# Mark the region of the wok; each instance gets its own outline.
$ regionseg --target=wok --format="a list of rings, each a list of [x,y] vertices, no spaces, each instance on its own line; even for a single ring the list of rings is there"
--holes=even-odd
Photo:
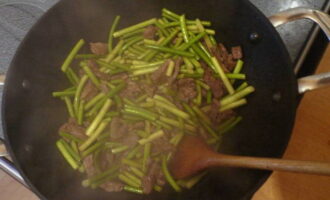
[[[244,71],[247,75],[249,83],[256,88],[256,92],[249,99],[249,104],[238,111],[244,120],[232,131],[224,136],[220,151],[229,154],[271,157],[281,157],[288,143],[295,116],[298,93],[329,84],[330,74],[307,77],[299,80],[299,88],[293,72],[293,67],[286,49],[273,25],[279,25],[288,21],[301,18],[309,18],[319,23],[329,36],[329,19],[327,15],[320,12],[307,9],[294,9],[271,17],[271,22],[247,0],[208,0],[203,2],[195,0],[166,0],[145,0],[141,1],[131,0],[120,1],[100,0],[68,0],[60,2],[48,11],[31,30],[20,46],[6,76],[3,98],[2,113],[6,146],[19,172],[9,166],[7,160],[2,158],[0,164],[4,169],[22,176],[28,187],[42,199],[62,200],[73,199],[85,200],[114,199],[118,200],[131,199],[227,199],[249,199],[270,175],[268,171],[222,168],[212,170],[192,189],[177,194],[168,186],[161,192],[145,196],[125,193],[108,193],[98,190],[81,188],[81,173],[72,171],[56,149],[55,142],[58,138],[57,129],[68,118],[64,103],[50,95],[52,91],[63,89],[69,84],[60,70],[61,65],[67,54],[78,39],[83,38],[88,41],[106,41],[109,28],[116,14],[122,16],[121,28],[159,15],[161,8],[165,7],[178,13],[186,13],[189,18],[199,18],[212,21],[213,27],[217,32],[216,39],[229,46],[242,45],[245,57]]]

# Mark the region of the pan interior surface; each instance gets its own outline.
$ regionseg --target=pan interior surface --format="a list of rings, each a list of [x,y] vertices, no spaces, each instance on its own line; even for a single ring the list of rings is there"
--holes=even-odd
[[[34,188],[36,193],[43,199],[69,200],[73,199],[86,200],[94,200],[109,199],[117,200],[142,199],[187,199],[191,200],[204,199],[249,199],[261,183],[268,177],[269,173],[264,171],[235,169],[229,168],[214,169],[192,189],[177,194],[168,186],[160,193],[153,193],[149,195],[138,195],[126,193],[107,193],[101,190],[94,190],[81,187],[82,178],[79,172],[74,172],[63,159],[56,148],[55,142],[58,138],[57,130],[67,119],[68,115],[63,102],[52,97],[52,92],[63,89],[69,84],[65,76],[60,70],[60,66],[72,47],[80,38],[84,38],[87,42],[106,42],[110,25],[117,14],[122,16],[119,29],[153,17],[159,17],[163,7],[167,8],[181,14],[185,13],[188,18],[197,18],[212,21],[212,28],[216,30],[216,39],[227,46],[242,45],[244,52],[244,71],[247,75],[249,83],[256,88],[256,92],[248,98],[248,105],[239,110],[239,114],[243,117],[243,121],[232,131],[226,134],[223,138],[220,151],[238,155],[280,157],[283,153],[289,139],[295,115],[296,101],[296,83],[287,51],[275,30],[264,16],[246,0],[210,0],[201,2],[196,0],[169,0],[165,1],[157,0],[145,0],[141,1],[131,0],[120,1],[108,0],[66,0],[59,3],[49,10],[32,29],[22,43],[12,63],[8,73],[4,92],[3,111],[5,134],[11,154],[30,185]],[[259,37],[251,41],[251,34]]]

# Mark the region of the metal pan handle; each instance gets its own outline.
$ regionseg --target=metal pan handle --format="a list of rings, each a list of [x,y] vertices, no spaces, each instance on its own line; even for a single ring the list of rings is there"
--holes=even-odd
[[[289,22],[301,19],[309,19],[317,23],[326,35],[329,41],[330,39],[330,16],[326,13],[317,10],[306,8],[293,8],[281,12],[269,17],[270,22],[276,27]],[[298,79],[298,91],[301,95],[306,92],[327,86],[330,86],[330,72],[325,73],[303,77]]]
[[[1,140],[0,141],[0,169],[2,170],[13,178],[26,187],[29,188],[25,182],[23,178],[20,174],[20,173],[15,166],[10,160],[6,158],[7,154],[5,146]]]
[[[20,174],[20,173],[15,166],[10,160],[5,157],[8,156],[8,155],[4,142],[3,142],[0,137],[0,169],[12,177],[20,183],[26,187],[29,188],[25,182],[23,178]],[[4,85],[5,76],[4,74],[0,74],[0,87]]]

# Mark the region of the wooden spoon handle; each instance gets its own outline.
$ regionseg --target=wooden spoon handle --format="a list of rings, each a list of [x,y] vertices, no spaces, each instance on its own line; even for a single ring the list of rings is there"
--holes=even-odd
[[[269,170],[282,171],[294,172],[299,173],[304,173],[320,175],[330,175],[330,162],[318,162],[310,161],[288,160],[283,159],[265,158],[254,157],[236,156],[218,154],[214,154],[208,161],[208,166],[221,166],[236,167],[249,168]]]

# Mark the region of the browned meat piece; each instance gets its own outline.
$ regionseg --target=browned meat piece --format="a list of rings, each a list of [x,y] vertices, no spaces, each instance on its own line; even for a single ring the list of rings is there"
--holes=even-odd
[[[88,101],[98,94],[98,90],[96,86],[89,80],[88,80],[83,89],[81,94],[81,98],[86,101]]]
[[[180,71],[180,68],[183,62],[183,61],[182,57],[179,57],[179,58],[175,60],[175,64],[173,73],[171,77],[169,78],[168,83],[170,85],[175,81]]]
[[[138,97],[141,93],[142,91],[138,84],[136,82],[128,80],[126,83],[126,88],[120,92],[120,96],[123,97],[131,99]]]
[[[133,131],[131,130],[136,130],[144,128],[145,124],[144,122],[137,122],[129,126],[129,132]]]
[[[157,84],[161,84],[167,81],[168,77],[165,75],[166,73],[167,68],[170,62],[170,60],[166,60],[156,71],[151,74],[151,78],[153,82]]]
[[[160,186],[162,186],[166,184],[166,181],[164,175],[162,171],[159,171],[158,175],[157,176],[157,184]]]
[[[233,59],[233,55],[231,53],[229,56],[228,54],[227,61],[225,63],[226,68],[230,71],[234,71],[233,70],[236,65],[236,61]]]
[[[209,117],[214,125],[218,125],[222,122],[234,116],[236,114],[231,110],[229,110],[222,112],[219,111],[220,106],[218,100],[214,99],[213,98],[213,103],[212,103],[210,111],[207,113]]]
[[[100,166],[101,170],[105,170],[109,168],[115,161],[115,155],[110,152],[111,151],[104,150],[99,153],[97,158],[100,164]]]
[[[217,59],[224,71],[224,72],[228,73],[229,71],[224,63],[225,63],[228,56],[228,54],[222,54],[220,50],[217,46],[212,46],[210,50],[212,55],[214,55]]]
[[[90,177],[94,176],[96,174],[96,170],[93,164],[94,163],[93,159],[93,155],[88,155],[90,156],[85,157],[83,161],[83,163],[87,176]]]
[[[143,177],[142,181],[143,193],[146,194],[147,194],[151,193],[152,189],[156,182],[159,174],[161,171],[160,165],[156,162],[152,162],[154,163],[151,163],[148,173],[145,177]]]
[[[124,185],[123,183],[113,181],[109,181],[105,183],[104,182],[101,186],[100,184],[100,188],[101,188],[108,192],[118,192],[123,191]]]
[[[126,73],[122,72],[124,73],[119,73],[111,76],[111,80],[115,80],[118,79],[123,80],[127,80],[128,78],[128,77],[127,73]]]
[[[143,37],[146,39],[148,39],[152,40],[156,39],[156,34],[158,29],[156,29],[158,28],[152,25],[151,25],[147,27],[146,27],[143,33]]]
[[[144,92],[145,93],[149,96],[151,97],[154,96],[155,93],[157,88],[156,89],[155,85],[151,85],[146,83],[140,83],[140,87]]]
[[[108,54],[108,45],[106,43],[102,43],[99,42],[95,43],[90,43],[90,49],[93,54],[100,55],[104,55]]]
[[[224,69],[225,67],[228,71],[228,72],[232,71],[236,64],[235,59],[234,61],[233,55],[228,53],[228,51],[224,45],[220,43],[218,46],[220,50],[221,56],[221,62],[220,62],[223,66]]]
[[[216,121],[217,119],[217,124],[219,124],[219,123],[231,118],[232,117],[233,117],[237,114],[232,110],[225,110],[227,111],[220,112],[217,116]]]
[[[227,48],[221,43],[218,44],[218,45],[220,52],[221,53],[223,57],[227,57],[229,54]]]
[[[232,47],[231,50],[233,57],[233,58],[237,60],[238,59],[242,59],[243,55],[241,46],[235,46],[237,47]]]
[[[118,117],[114,117],[111,122],[110,127],[110,137],[113,139],[117,139],[121,138],[121,137],[126,135],[128,131],[128,126],[119,118]]]
[[[78,138],[82,139],[86,139],[88,137],[85,134],[85,128],[77,124],[77,122],[72,118],[70,118],[68,122],[62,125],[59,130],[64,132],[69,133],[77,137]]]
[[[177,81],[177,90],[178,98],[181,100],[186,102],[196,97],[197,93],[196,89],[196,85],[194,79],[190,78],[185,78]]]
[[[136,135],[138,134],[132,133],[126,133],[126,135],[120,139],[120,142],[124,145],[128,145],[126,146],[132,147],[136,145],[139,139],[140,138]]]
[[[105,94],[109,93],[110,90],[109,89],[107,85],[103,80],[100,85],[100,89],[103,93],[107,93]]]
[[[111,78],[111,76],[105,73],[100,71],[99,68],[98,64],[93,60],[88,60],[88,62],[87,63],[91,70],[95,75],[97,77],[101,79],[102,80],[109,81]]]
[[[202,65],[204,68],[204,74],[203,78],[206,84],[210,86],[213,96],[218,99],[222,97],[223,96],[225,92],[224,88],[223,83],[220,79],[215,78],[213,75],[212,69],[211,69],[203,62],[202,61]]]
[[[152,143],[152,148],[153,148],[152,150],[153,154],[163,153],[167,153],[171,152],[175,150],[175,146],[170,143],[169,142],[169,138],[166,138],[166,136],[162,136],[164,137],[161,137],[157,139],[155,139]]]

